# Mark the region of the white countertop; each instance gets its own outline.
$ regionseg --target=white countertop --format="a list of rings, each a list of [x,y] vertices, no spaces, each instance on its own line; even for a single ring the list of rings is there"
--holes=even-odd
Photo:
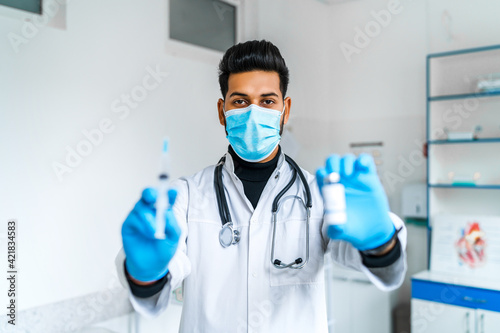
[[[0,328],[1,332],[26,332],[35,333],[58,332],[74,332],[110,319],[128,315],[133,309],[129,299],[128,291],[124,287],[119,287],[105,290],[62,301],[20,311],[17,315],[15,327],[7,323],[9,318],[6,315],[0,316]]]
[[[413,279],[449,284],[458,285],[468,287],[472,287],[484,289],[496,290],[500,291],[500,280],[498,277],[490,279],[471,277],[454,275],[452,274],[439,272],[429,271],[422,271],[412,276],[412,280]]]

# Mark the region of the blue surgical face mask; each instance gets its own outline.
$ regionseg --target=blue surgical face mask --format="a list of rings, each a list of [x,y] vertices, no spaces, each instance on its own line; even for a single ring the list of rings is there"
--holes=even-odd
[[[225,112],[227,138],[237,155],[245,161],[254,162],[259,162],[270,156],[279,143],[281,138],[280,133],[280,120],[285,108],[281,112],[273,109],[265,108],[252,104],[247,107],[229,110]]]

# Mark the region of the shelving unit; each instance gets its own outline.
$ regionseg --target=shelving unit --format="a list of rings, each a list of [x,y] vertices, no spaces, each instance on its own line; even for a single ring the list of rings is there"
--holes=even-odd
[[[500,45],[427,55],[427,140],[428,154],[427,165],[428,253],[428,270],[412,277],[412,332],[427,333],[447,331],[482,332],[493,332],[500,324],[500,308],[491,308],[491,304],[500,304],[500,283],[478,284],[471,286],[473,278],[459,280],[456,275],[447,275],[446,272],[433,271],[431,265],[432,230],[436,217],[443,214],[460,214],[466,216],[486,215],[491,216],[500,216],[500,89],[493,91],[478,91],[478,81],[490,74],[500,73]],[[441,317],[421,325],[418,313],[437,307],[443,310]],[[447,135],[451,132],[474,132],[477,126],[481,128],[480,132],[475,134],[473,139],[450,140]],[[453,297],[446,297],[450,292],[453,291]]]
[[[463,200],[454,204],[468,207],[471,214],[481,213],[474,210],[474,202],[482,200],[485,195],[490,195],[500,189],[500,168],[494,166],[500,166],[500,90],[490,91],[477,91],[477,80],[492,73],[500,73],[500,45],[492,46],[427,55],[427,139],[428,149],[427,172],[428,196],[428,235],[430,240],[434,215],[441,213],[454,213],[443,209],[449,206],[446,196],[441,199],[435,191],[470,191],[469,197],[463,196]],[[472,131],[478,125],[484,129],[477,138],[470,140],[447,140],[444,129],[456,131]],[[454,184],[447,175],[451,172],[468,176],[476,172],[480,173],[481,177],[475,184]],[[430,241],[428,250],[430,267]],[[494,194],[500,199],[500,192]],[[484,194],[484,189],[491,190]]]

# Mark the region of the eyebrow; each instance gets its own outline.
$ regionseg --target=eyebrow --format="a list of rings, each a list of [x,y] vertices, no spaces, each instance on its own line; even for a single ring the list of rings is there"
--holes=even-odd
[[[262,97],[266,97],[273,96],[279,97],[277,93],[271,92],[272,93],[267,93],[259,95]],[[228,97],[237,96],[241,96],[248,97],[248,95],[243,93],[238,92],[234,92]]]

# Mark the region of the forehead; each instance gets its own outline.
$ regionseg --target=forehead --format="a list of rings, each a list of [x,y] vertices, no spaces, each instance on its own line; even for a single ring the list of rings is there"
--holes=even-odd
[[[250,96],[263,94],[273,92],[281,96],[280,85],[280,81],[278,73],[273,71],[251,71],[249,72],[233,73],[229,75],[228,82],[228,94],[235,91],[246,94]]]

